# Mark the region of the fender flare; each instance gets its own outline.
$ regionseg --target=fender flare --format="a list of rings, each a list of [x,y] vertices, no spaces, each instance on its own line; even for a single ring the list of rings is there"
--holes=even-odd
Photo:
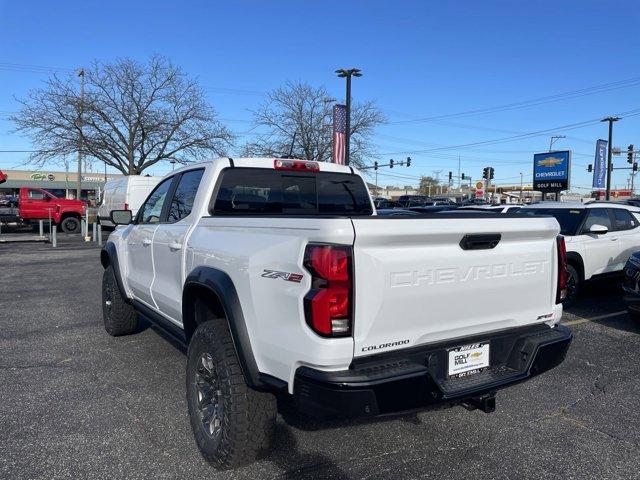
[[[260,373],[256,362],[241,305],[235,286],[227,273],[212,267],[200,266],[194,269],[187,277],[184,284],[182,308],[183,312],[183,320],[188,314],[189,305],[184,300],[189,289],[195,286],[208,290],[219,299],[225,314],[237,356],[246,382],[249,387],[256,390],[269,391],[282,387],[282,382],[268,375]]]
[[[260,378],[260,373],[251,346],[251,341],[236,288],[228,274],[213,267],[200,266],[195,268],[187,277],[184,284],[183,299],[190,288],[194,286],[204,287],[220,299],[227,321],[242,373],[249,387],[262,390],[265,386]],[[183,319],[185,317],[185,309],[190,307],[183,301],[182,306]]]
[[[130,300],[126,294],[122,280],[118,259],[117,249],[114,243],[107,241],[101,251],[100,258],[100,262],[105,270],[110,264],[113,268],[116,281],[121,297],[129,304]]]

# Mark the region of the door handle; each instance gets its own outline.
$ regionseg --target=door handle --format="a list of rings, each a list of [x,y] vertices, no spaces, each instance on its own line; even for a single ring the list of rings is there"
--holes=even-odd
[[[152,244],[152,240],[146,238],[142,240],[142,244],[145,246],[148,246]]]
[[[182,244],[180,243],[169,243],[168,248],[173,251],[181,250],[182,248]]]
[[[610,238],[611,241],[616,241],[620,238]]]

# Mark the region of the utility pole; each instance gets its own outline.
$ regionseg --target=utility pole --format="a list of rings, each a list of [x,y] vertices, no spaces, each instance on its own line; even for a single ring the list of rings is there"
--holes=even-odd
[[[78,71],[78,75],[80,78],[80,95],[79,112],[78,123],[79,135],[78,144],[77,161],[78,163],[77,167],[78,173],[76,190],[76,199],[81,199],[81,187],[83,152],[83,121],[84,99],[85,72],[83,68]]]
[[[345,165],[349,166],[350,156],[350,128],[351,106],[351,77],[361,77],[362,75],[361,70],[354,68],[349,69],[339,69],[334,72],[341,78],[346,78],[346,100],[345,98],[346,110],[345,147]]]
[[[634,186],[635,176],[637,173],[636,167],[637,167],[635,160],[636,160],[636,153],[632,152],[631,175],[630,185],[631,197],[635,196],[634,195]]]
[[[458,190],[461,191],[461,159],[460,155],[459,153],[458,160]]]
[[[523,172],[520,172],[520,203],[523,204]]]
[[[562,139],[567,137],[564,135],[553,135],[555,136],[551,136],[549,150],[549,152],[552,152],[553,148],[553,144],[559,139]]]
[[[607,171],[606,194],[605,199],[610,201],[611,181],[611,177],[613,172],[612,157],[612,144],[613,126],[613,122],[619,121],[619,117],[610,116],[601,120],[601,122],[608,122],[608,147],[607,145],[608,153]]]

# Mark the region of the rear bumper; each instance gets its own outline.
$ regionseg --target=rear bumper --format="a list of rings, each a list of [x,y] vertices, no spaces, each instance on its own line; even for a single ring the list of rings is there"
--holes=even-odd
[[[553,328],[544,325],[519,329],[509,330],[488,335],[458,339],[453,342],[429,345],[356,359],[348,370],[328,372],[306,367],[297,368],[294,384],[294,396],[299,409],[310,415],[317,417],[367,417],[467,403],[473,399],[494,394],[497,390],[522,381],[556,367],[564,360],[572,339],[570,328],[560,325]],[[462,378],[447,378],[447,349],[477,342],[490,342],[490,367],[484,371]]]

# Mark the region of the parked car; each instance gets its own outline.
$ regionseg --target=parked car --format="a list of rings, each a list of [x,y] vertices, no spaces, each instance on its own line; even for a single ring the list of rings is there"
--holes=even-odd
[[[18,206],[18,197],[13,195],[5,195],[1,197],[0,198],[0,208],[14,208]]]
[[[422,206],[408,207],[409,210],[423,214],[428,213],[434,213],[442,211],[454,210],[458,208],[455,204],[443,204],[437,205],[428,205]]]
[[[522,208],[519,213],[527,215],[552,215],[560,225],[561,233],[565,236],[568,261],[568,293],[566,303],[570,304],[578,295],[582,282],[605,274],[620,273],[632,253],[640,249],[640,208],[619,203],[595,201],[590,203],[570,202],[541,202]]]
[[[131,210],[133,216],[135,217],[139,208],[147,197],[151,190],[158,184],[162,177],[130,175],[107,181],[104,187],[102,198],[98,211],[99,220],[101,224],[107,227],[113,227],[108,214],[113,210]]]
[[[625,265],[623,272],[623,282],[622,286],[624,294],[623,298],[630,316],[636,320],[640,320],[640,252],[635,252],[630,256]]]
[[[377,209],[376,211],[377,215],[386,216],[404,216],[419,215],[419,213],[411,210],[399,208],[392,208],[388,209]]]
[[[380,199],[374,201],[374,206],[375,204],[376,209],[385,209],[404,208],[402,204],[399,202],[386,199]]]
[[[220,159],[184,167],[166,176],[147,197],[134,221],[131,210],[111,211],[112,220],[123,227],[114,229],[100,255],[104,269],[102,290],[104,329],[113,336],[136,332],[139,312],[168,332],[170,336],[187,347],[186,386],[188,412],[196,442],[204,457],[217,467],[232,467],[252,461],[269,443],[276,420],[276,395],[291,400],[300,410],[316,417],[369,417],[457,404],[491,413],[495,407],[495,392],[557,366],[563,361],[573,334],[560,323],[566,276],[564,242],[555,219],[494,216],[482,220],[454,217],[430,218],[376,215],[363,178],[349,167],[329,163],[284,159]]]
[[[459,208],[462,210],[468,210],[491,211],[501,213],[514,213],[520,210],[523,207],[520,205],[511,205],[505,204],[503,205],[473,205],[463,206]]]
[[[28,187],[21,187],[19,193],[17,203],[9,201],[8,206],[0,207],[0,222],[7,223],[21,223],[25,224],[34,223],[40,220],[51,220],[53,224],[59,226],[65,233],[75,233],[80,231],[80,221],[86,211],[86,202],[79,200],[58,198],[44,189]]]
[[[430,200],[430,197],[423,195],[402,195],[398,198],[398,202],[404,207],[413,206],[417,206],[425,204],[426,202]]]

